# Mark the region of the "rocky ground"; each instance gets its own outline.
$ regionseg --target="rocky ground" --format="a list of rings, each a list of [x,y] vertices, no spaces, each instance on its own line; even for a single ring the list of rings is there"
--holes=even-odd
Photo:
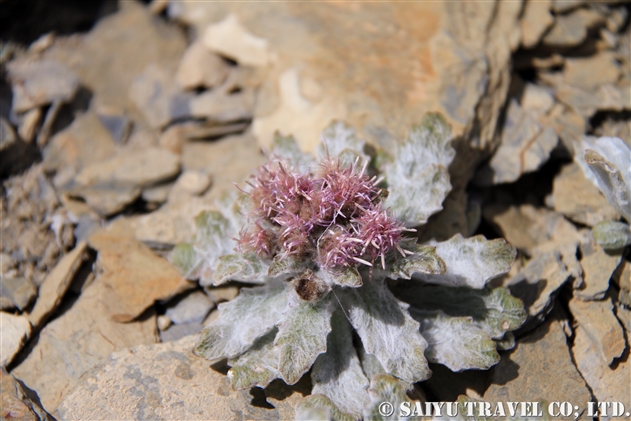
[[[48,19],[28,20],[15,2],[5,0],[0,58],[0,175],[2,179],[1,303],[2,419],[293,419],[293,405],[311,389],[307,376],[292,388],[277,380],[264,390],[232,391],[221,364],[212,367],[190,353],[197,332],[216,316],[216,304],[236,297],[241,284],[205,288],[183,278],[164,257],[177,242],[192,240],[195,216],[259,165],[275,130],[294,135],[304,150],[313,150],[323,127],[333,119],[345,119],[369,142],[388,148],[428,111],[440,111],[451,123],[458,154],[450,169],[453,191],[420,238],[444,240],[457,233],[503,237],[520,250],[511,273],[493,282],[505,285],[526,304],[529,318],[516,334],[517,345],[492,370],[455,373],[434,364],[432,379],[417,385],[417,395],[431,401],[453,401],[461,394],[487,401],[568,401],[585,408],[587,402],[622,402],[631,410],[631,254],[629,248],[607,253],[592,240],[591,226],[621,217],[572,160],[577,142],[584,134],[616,136],[631,145],[631,34],[628,3],[571,0],[445,3],[251,3],[102,1],[99,6],[62,6]],[[47,8],[46,2],[33,2],[36,13]]]

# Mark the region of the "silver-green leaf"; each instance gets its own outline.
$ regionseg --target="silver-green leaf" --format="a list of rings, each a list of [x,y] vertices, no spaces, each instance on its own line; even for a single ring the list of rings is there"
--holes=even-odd
[[[372,379],[369,391],[371,399],[371,403],[366,409],[364,413],[364,419],[373,421],[394,420],[408,419],[399,417],[399,409],[403,402],[411,402],[406,393],[412,386],[398,379],[388,375],[377,375]],[[390,416],[384,415],[382,403],[389,402],[394,410]]]
[[[352,287],[354,288],[361,287],[363,283],[362,278],[358,271],[355,267],[340,267],[342,268],[322,269],[319,274],[325,282],[332,286],[336,285],[344,287]]]
[[[261,387],[265,387],[273,380],[279,377],[278,364],[279,358],[278,349],[274,347],[274,339],[277,333],[276,328],[256,341],[252,347],[243,354],[235,358],[228,361],[231,368],[228,373],[232,386],[236,390],[241,390],[250,388],[256,386]]]
[[[359,419],[343,412],[333,404],[329,398],[323,395],[317,394],[313,394],[308,396],[307,396],[299,402],[295,409],[295,419],[298,421],[359,421]]]
[[[213,275],[213,285],[217,286],[232,280],[253,283],[264,283],[266,280],[269,266],[258,258],[256,255],[248,253],[249,254],[234,253],[236,254],[228,254],[220,257],[218,266]]]
[[[416,245],[407,248],[415,254],[400,257],[387,267],[387,276],[393,279],[401,278],[402,279],[412,279],[413,274],[431,274],[436,275],[445,273],[447,269],[444,261],[436,254],[436,247],[425,245]]]
[[[364,153],[365,142],[358,138],[356,131],[345,122],[335,121],[326,127],[322,134],[323,142],[318,145],[317,154],[320,159],[324,159],[328,157],[338,157],[342,165],[348,166],[354,163],[359,157],[359,166],[370,160],[370,157]]]
[[[598,244],[605,249],[610,250],[620,249],[630,244],[631,244],[631,230],[628,224],[615,221],[604,221],[595,225],[592,230],[592,235]]]

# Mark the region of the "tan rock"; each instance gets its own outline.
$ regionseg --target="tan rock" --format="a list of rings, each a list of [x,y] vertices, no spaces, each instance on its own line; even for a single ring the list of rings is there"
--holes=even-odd
[[[293,418],[293,404],[301,395],[293,389],[283,385],[274,395],[274,408],[270,409],[252,405],[252,396],[248,390],[238,391],[232,390],[227,376],[212,369],[207,361],[193,355],[191,351],[197,340],[197,335],[191,335],[174,342],[141,346],[113,353],[105,365],[85,376],[80,383],[60,404],[55,414],[58,420],[93,419],[143,419],[150,418],[200,420],[215,419],[233,419],[237,416],[247,419],[258,419],[281,420]]]
[[[168,261],[156,255],[146,246],[129,236],[111,231],[102,230],[92,235],[89,239],[89,245],[98,251],[97,265],[99,269],[99,280],[113,290],[111,294],[117,297],[108,306],[112,319],[121,322],[128,322],[138,317],[157,300],[164,300],[190,287],[190,285]]]
[[[54,310],[59,306],[75,275],[80,266],[86,257],[87,244],[81,241],[72,251],[65,255],[48,275],[42,284],[39,289],[39,295],[32,312],[28,315],[28,319],[33,326],[38,329],[43,325]]]
[[[28,421],[46,421],[49,419],[47,413],[29,399],[22,387],[11,374],[8,374],[3,367],[0,373],[0,389],[2,392],[0,395],[0,407],[2,411],[1,415],[3,420]]]
[[[555,23],[551,30],[543,37],[543,44],[552,47],[571,47],[579,45],[586,39],[589,29],[604,21],[604,17],[592,9],[578,9],[569,14],[565,15],[557,16]]]
[[[183,56],[175,76],[176,80],[183,89],[193,89],[201,87],[212,88],[217,86],[224,82],[228,75],[229,71],[229,66],[223,59],[216,54],[212,52],[201,42],[194,42],[188,47]]]
[[[171,200],[176,200],[178,196],[199,196],[205,193],[210,187],[212,183],[212,176],[204,171],[189,170],[185,171],[179,176],[170,192]]]
[[[230,94],[221,90],[213,90],[204,92],[192,98],[189,107],[191,116],[197,118],[205,118],[215,122],[232,122],[242,120],[247,120],[252,118],[254,102],[254,94],[250,89],[245,89],[240,92]]]
[[[39,108],[34,108],[27,112],[23,115],[18,129],[18,133],[22,139],[29,143],[32,142],[35,136],[38,124],[39,124],[42,117],[42,109],[38,107]]]
[[[140,344],[154,343],[156,323],[153,314],[148,314],[146,318],[130,323],[118,323],[112,320],[111,306],[121,298],[105,280],[103,276],[98,276],[91,285],[84,290],[77,301],[65,312],[45,326],[26,359],[12,371],[13,375],[20,380],[30,389],[37,393],[45,410],[53,413],[64,396],[75,386],[82,375],[102,362],[113,352],[123,348]],[[128,283],[133,284],[133,278],[128,278]]]
[[[613,273],[618,266],[621,260],[620,252],[607,252],[595,243],[592,242],[581,245],[582,258],[580,262],[583,269],[584,283],[584,287],[576,291],[574,295],[583,300],[599,300],[603,298],[609,288],[609,283]]]
[[[604,51],[589,57],[581,58],[568,58],[565,63],[563,71],[563,76],[566,83],[586,89],[596,88],[600,85],[617,82],[621,74],[621,70],[614,52],[610,51]]]
[[[14,358],[21,349],[30,335],[32,330],[31,325],[25,316],[19,316],[4,312],[0,312],[0,336],[2,339],[0,342],[0,365],[4,367],[11,363]]]
[[[538,44],[542,36],[546,31],[554,22],[554,18],[550,12],[551,4],[551,0],[545,0],[543,1],[527,1],[525,7],[522,18],[520,22],[521,26],[522,44],[525,48],[531,48]]]
[[[237,296],[239,292],[239,288],[235,286],[219,286],[217,287],[207,287],[206,290],[207,293],[213,302],[218,303],[225,301],[229,301],[233,299]]]

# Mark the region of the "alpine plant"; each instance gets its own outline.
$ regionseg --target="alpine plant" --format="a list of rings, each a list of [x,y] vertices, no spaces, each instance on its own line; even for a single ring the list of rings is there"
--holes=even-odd
[[[219,306],[219,316],[204,329],[193,352],[212,361],[228,360],[230,380],[234,389],[263,388],[278,377],[291,386],[308,372],[313,386],[312,391],[295,409],[299,419],[380,419],[377,406],[381,401],[402,402],[414,383],[431,377],[428,361],[443,364],[455,371],[489,368],[500,360],[497,351],[515,346],[512,332],[526,320],[522,302],[510,295],[507,289],[486,286],[490,280],[509,271],[517,252],[502,239],[487,240],[482,236],[466,238],[459,234],[446,241],[418,244],[414,228],[425,224],[430,216],[442,209],[442,203],[451,188],[447,169],[456,154],[450,143],[450,128],[439,114],[428,114],[390,154],[380,150],[368,156],[366,144],[345,123],[333,122],[325,131],[316,156],[302,153],[293,138],[277,136],[269,154],[269,162],[259,168],[246,184],[217,202],[217,209],[199,214],[195,242],[176,246],[170,257],[189,279],[198,279],[203,287],[235,281],[261,285],[242,289],[237,298]]]

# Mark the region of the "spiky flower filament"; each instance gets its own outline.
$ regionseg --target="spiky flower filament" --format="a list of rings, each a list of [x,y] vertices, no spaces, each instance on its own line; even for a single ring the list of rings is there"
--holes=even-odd
[[[357,162],[344,167],[337,158],[327,158],[320,162],[312,173],[301,174],[277,160],[262,166],[249,184],[250,188],[246,193],[250,195],[254,205],[248,217],[253,226],[241,232],[238,244],[240,251],[251,251],[268,258],[280,255],[281,259],[291,255],[311,259],[324,268],[355,265],[359,263],[371,266],[378,258],[384,267],[386,255],[396,249],[403,253],[399,245],[405,227],[385,211],[380,203],[385,193],[376,185],[381,181],[375,177],[370,178],[365,174],[366,162],[361,169]]]

